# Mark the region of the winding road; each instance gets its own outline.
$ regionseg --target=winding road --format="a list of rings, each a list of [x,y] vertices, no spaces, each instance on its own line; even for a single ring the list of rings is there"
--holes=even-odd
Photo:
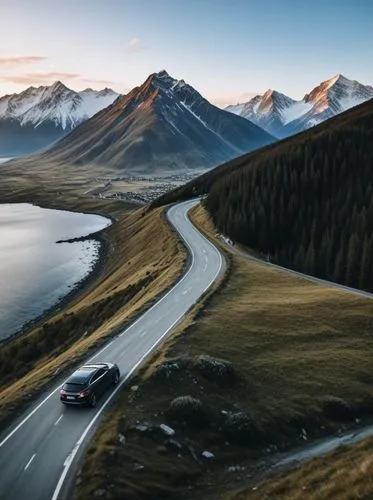
[[[69,481],[73,477],[78,459],[105,410],[115,395],[132,374],[179,322],[217,278],[222,271],[224,263],[221,253],[190,222],[187,213],[199,200],[192,200],[171,207],[167,214],[169,220],[176,230],[180,234],[189,250],[190,260],[188,269],[182,278],[157,302],[129,327],[108,343],[88,361],[111,361],[117,363],[121,371],[122,377],[120,383],[115,390],[107,393],[100,399],[96,408],[92,409],[64,407],[59,400],[59,391],[63,380],[49,393],[45,394],[17,421],[0,438],[0,498],[5,500],[56,500],[66,497]]]

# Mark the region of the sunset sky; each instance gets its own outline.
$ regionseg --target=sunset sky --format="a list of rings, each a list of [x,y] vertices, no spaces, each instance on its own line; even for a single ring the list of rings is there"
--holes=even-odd
[[[74,89],[111,87],[120,92],[125,92],[144,81],[150,73],[164,69],[176,78],[185,79],[211,101],[221,106],[247,100],[254,94],[263,92],[268,88],[274,88],[298,99],[318,83],[338,73],[373,86],[373,2],[369,0],[316,0],[309,2],[298,0],[14,0],[0,0],[1,9],[0,24],[0,95],[23,90],[27,86],[49,84],[58,79]]]

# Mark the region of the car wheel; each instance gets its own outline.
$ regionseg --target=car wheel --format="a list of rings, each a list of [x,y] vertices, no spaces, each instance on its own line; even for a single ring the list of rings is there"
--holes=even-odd
[[[94,408],[96,406],[97,402],[96,396],[93,392],[90,398],[89,404],[91,408]]]
[[[120,375],[119,370],[116,370],[113,381],[113,385],[117,385],[119,381]]]

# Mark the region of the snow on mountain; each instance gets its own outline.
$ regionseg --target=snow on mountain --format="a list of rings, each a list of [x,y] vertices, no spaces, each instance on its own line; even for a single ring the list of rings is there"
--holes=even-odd
[[[19,94],[8,95],[0,98],[0,119],[4,120],[9,119],[13,119],[18,121],[23,125],[30,124],[36,127],[47,121],[52,122],[56,127],[60,127],[64,130],[73,128],[113,102],[120,95],[110,89],[105,89],[102,91],[96,91],[89,89],[77,92],[68,88],[62,83],[58,81],[51,86],[31,87],[27,89]]]
[[[94,165],[94,168],[102,168],[150,174],[209,168],[241,154],[273,142],[274,138],[262,129],[241,117],[236,116],[212,105],[200,94],[183,80],[174,79],[164,70],[149,76],[141,86],[135,88],[126,95],[118,98],[113,104],[80,125],[41,156],[41,160]]]
[[[255,123],[279,138],[288,136],[306,129],[317,124],[367,100],[373,98],[373,87],[364,85],[356,81],[350,80],[339,74],[321,83],[299,101],[296,101],[285,95],[275,91],[269,90],[262,95],[256,96],[245,104],[237,106],[228,106],[226,110],[244,117]]]
[[[69,89],[62,83],[58,81],[50,86],[31,87],[18,94],[7,95],[0,98],[0,156],[17,156],[34,152],[50,145],[80,124],[111,104],[118,98],[119,94],[108,88],[98,91],[87,89],[79,92]]]
[[[238,115],[241,115],[242,112],[246,104],[247,103],[239,103],[235,105],[230,105],[225,108],[225,110]]]
[[[284,123],[283,115],[297,102],[286,95],[268,88],[268,90],[262,95],[258,95],[254,97],[249,101],[240,107],[229,107],[225,110],[238,114],[254,123],[273,135],[279,137]]]

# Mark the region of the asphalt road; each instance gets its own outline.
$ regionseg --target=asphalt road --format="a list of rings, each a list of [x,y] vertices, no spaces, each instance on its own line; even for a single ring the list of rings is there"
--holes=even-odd
[[[168,218],[184,240],[190,252],[190,266],[184,276],[163,297],[128,328],[117,336],[89,361],[108,361],[117,363],[122,373],[120,384],[114,391],[109,391],[99,401],[95,409],[64,407],[59,400],[60,383],[50,392],[45,394],[11,427],[0,438],[0,499],[13,500],[56,500],[64,495],[66,481],[73,473],[76,462],[105,409],[120,388],[141,363],[176,325],[222,272],[223,262],[220,252],[192,225],[187,216],[188,210],[198,202],[190,201],[173,206],[168,212]]]

